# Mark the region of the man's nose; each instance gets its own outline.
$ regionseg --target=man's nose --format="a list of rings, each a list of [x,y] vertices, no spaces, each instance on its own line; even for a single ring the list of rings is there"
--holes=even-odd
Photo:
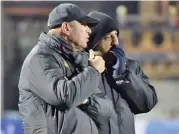
[[[87,27],[86,25],[87,31],[87,33],[90,35],[92,31],[91,30],[88,25]]]

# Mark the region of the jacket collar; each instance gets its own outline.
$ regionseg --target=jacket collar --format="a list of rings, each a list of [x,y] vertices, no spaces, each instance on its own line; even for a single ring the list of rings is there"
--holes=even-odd
[[[39,38],[39,42],[44,42],[44,44],[47,44],[51,47],[59,51],[63,51],[64,53],[69,54],[73,52],[74,51],[72,45],[67,41],[61,37],[54,34],[48,34],[44,32],[42,32]]]
[[[87,52],[81,51],[74,51],[74,50],[70,43],[62,38],[63,37],[59,37],[55,35],[47,34],[43,32],[42,32],[39,38],[40,45],[47,45],[53,49],[57,52],[61,54],[67,58],[73,63],[78,66],[80,65],[81,66],[85,66],[85,68],[88,64],[88,62],[89,54]]]

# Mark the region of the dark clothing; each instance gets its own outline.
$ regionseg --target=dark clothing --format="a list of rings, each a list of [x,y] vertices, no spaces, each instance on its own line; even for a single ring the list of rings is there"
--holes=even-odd
[[[155,89],[151,84],[148,77],[145,74],[142,70],[138,62],[134,60],[130,59],[125,60],[127,61],[126,65],[128,69],[126,72],[128,74],[124,74],[126,78],[124,78],[130,82],[126,84],[125,85],[125,81],[122,83],[116,85],[118,86],[120,90],[117,90],[121,95],[128,103],[130,107],[132,112],[135,114],[145,113],[150,111],[157,103],[158,100],[157,95]]]
[[[114,45],[111,49],[109,55],[110,53],[112,58],[112,56],[115,58],[113,58],[115,62],[115,65],[111,60],[112,64],[112,67],[110,63],[107,63],[111,69],[112,71],[113,69],[112,74],[113,78],[115,78],[115,79],[121,75],[126,71],[126,58],[124,50],[119,46],[121,45]]]
[[[43,33],[40,36],[38,44],[31,51],[26,58],[23,64],[20,76],[19,85],[18,84],[20,97],[19,98],[19,110],[21,115],[23,119],[24,130],[25,134],[70,134],[72,133],[77,134],[98,134],[96,126],[92,120],[83,112],[77,107],[80,104],[93,93],[98,92],[98,88],[100,77],[99,72],[94,68],[90,66],[85,67],[82,72],[78,72],[78,70],[73,64],[74,59],[72,46],[66,41],[59,37]]]
[[[116,92],[116,91],[112,85],[113,83],[108,80],[112,78],[110,77],[108,77],[107,74],[104,73],[102,76],[102,80],[100,84],[100,87],[99,87],[103,93],[104,92],[113,102],[113,104],[115,108],[116,114],[117,112],[118,126],[119,130],[119,134],[134,134],[135,131],[134,126],[134,119],[133,114],[130,109],[126,101],[122,98],[120,94]]]
[[[114,107],[118,117],[118,122],[119,134],[135,134],[134,121],[134,114],[145,113],[149,111],[156,105],[157,101],[157,96],[154,88],[150,83],[148,77],[145,75],[137,61],[130,59],[127,58],[116,51],[117,55],[113,55],[116,56],[122,56],[120,57],[115,57],[120,61],[118,62],[111,63],[111,65],[107,65],[107,70],[106,72],[102,74],[102,78],[99,87],[99,89],[109,97],[113,102]],[[95,49],[102,39],[111,32],[117,29],[118,29],[113,19],[107,15],[99,12],[91,12],[88,16],[95,17],[100,20],[98,24],[94,27],[92,29],[92,34],[88,45],[89,47],[90,48]],[[112,68],[112,66],[116,63],[118,63],[118,67],[120,67],[120,64],[124,64],[124,62],[121,62],[122,57],[124,59],[125,57],[126,65],[126,70],[123,72],[122,70],[118,70],[116,69],[121,69],[119,68]],[[121,72],[122,72],[122,74],[118,73],[116,73],[115,74],[115,78],[113,77],[114,71],[116,71]],[[118,74],[120,75],[116,76]]]
[[[157,102],[157,98],[156,93],[154,88],[150,83],[148,77],[144,74],[139,65],[138,62],[130,59],[125,59],[127,60],[127,64],[128,70],[125,72],[126,80],[121,83],[117,83],[117,79],[115,81],[111,74],[112,73],[107,72],[102,75],[102,80],[99,88],[112,100],[116,111],[118,115],[118,122],[120,133],[121,134],[135,134],[134,121],[134,114],[144,113],[148,112],[155,106]]]
[[[118,134],[119,132],[119,131],[117,123],[117,115],[114,109],[114,107],[112,101],[103,93],[96,93],[98,94],[94,94],[88,98],[89,100],[88,104],[82,105],[79,107],[85,112],[92,118],[96,125],[98,129],[98,133],[101,134]]]

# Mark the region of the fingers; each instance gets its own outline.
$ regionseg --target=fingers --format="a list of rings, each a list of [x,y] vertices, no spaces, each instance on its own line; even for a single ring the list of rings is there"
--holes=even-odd
[[[94,51],[94,55],[97,56],[102,56],[102,53],[99,51]]]
[[[113,43],[114,45],[118,45],[119,43],[118,37],[116,33],[117,32],[112,32],[111,37],[112,37]]]
[[[94,60],[102,60],[104,59],[100,56],[96,56],[95,55]]]
[[[89,60],[93,60],[95,57],[94,51],[91,49],[89,51]]]

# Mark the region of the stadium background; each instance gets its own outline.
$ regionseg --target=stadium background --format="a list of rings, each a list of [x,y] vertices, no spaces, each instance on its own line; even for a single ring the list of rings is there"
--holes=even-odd
[[[106,13],[115,19],[118,23],[120,31],[120,39],[123,43],[128,56],[139,60],[145,72],[151,79],[153,84],[156,88],[159,100],[157,106],[149,113],[138,115],[136,117],[136,134],[179,134],[179,2],[175,1],[99,1],[72,1],[71,3],[77,4],[88,13],[95,10]],[[18,111],[18,90],[17,86],[22,63],[27,54],[36,43],[41,32],[42,31],[47,31],[46,21],[47,23],[48,14],[54,7],[63,2],[61,1],[54,1],[50,2],[44,1],[31,1],[27,2],[23,1],[1,1],[1,33],[2,37],[1,46],[2,63],[1,68],[2,68],[1,103],[1,134],[22,134],[22,126],[20,117]]]

